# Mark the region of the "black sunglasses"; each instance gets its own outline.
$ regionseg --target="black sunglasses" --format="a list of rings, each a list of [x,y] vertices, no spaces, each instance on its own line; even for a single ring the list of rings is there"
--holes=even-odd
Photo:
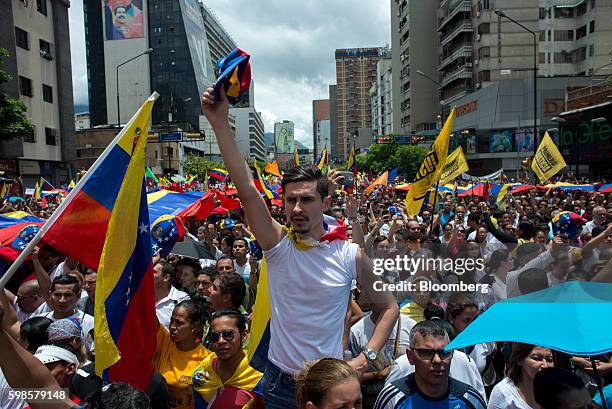
[[[436,353],[441,360],[447,360],[452,357],[453,351],[448,352],[443,350],[426,349],[418,348],[412,348],[412,350],[417,352],[417,353],[421,359],[429,361],[433,359]]]
[[[217,331],[210,332],[209,337],[210,341],[214,343],[220,342],[219,341],[222,336],[224,338],[223,339],[229,342],[233,341],[234,335],[234,331],[230,329],[225,330],[221,331],[215,332]]]

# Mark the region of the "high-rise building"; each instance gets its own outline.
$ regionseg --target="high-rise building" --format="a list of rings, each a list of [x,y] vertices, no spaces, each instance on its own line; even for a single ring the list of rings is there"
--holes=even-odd
[[[65,163],[71,159],[72,152],[66,149],[74,143],[74,116],[70,46],[68,23],[68,1],[60,0],[47,0],[21,1],[3,1],[0,5],[0,47],[6,49],[10,55],[5,59],[2,69],[13,78],[2,85],[1,91],[6,93],[9,97],[21,100],[27,108],[26,115],[34,126],[34,130],[31,134],[0,143],[0,170],[4,171],[7,177],[21,176],[25,186],[32,187],[42,176],[56,184],[68,182],[72,174]]]
[[[214,63],[222,53],[234,48],[235,44],[215,17],[199,1],[183,0],[111,0],[104,2],[96,0],[86,0],[84,9],[86,17],[86,44],[88,51],[88,79],[91,121],[92,125],[125,123],[153,90],[161,94],[155,104],[152,117],[153,125],[165,125],[186,130],[197,130],[200,123],[200,96],[214,80]],[[120,18],[123,13],[133,17],[125,19]],[[148,48],[153,50],[147,55]]]
[[[276,153],[281,154],[290,154],[294,153],[295,143],[295,138],[294,134],[295,126],[294,122],[286,120],[275,123],[274,125],[275,143]]]
[[[325,146],[326,146],[329,151],[331,148],[331,140],[330,101],[328,98],[323,100],[313,100],[313,149],[315,158],[319,156]]]
[[[392,97],[393,93],[392,86],[392,60],[390,50],[385,50],[377,64],[377,71],[376,80],[372,87],[370,92],[372,100],[372,130],[375,136],[379,136],[392,133],[393,125],[393,120]]]
[[[229,54],[233,49],[237,47],[235,42],[219,21],[215,15],[206,5],[202,3],[202,14],[204,21],[205,30],[206,30],[212,66],[215,67],[218,60]]]
[[[391,0],[392,76],[392,82],[394,87],[393,100],[393,131],[408,134],[417,131],[435,129],[439,110],[438,103],[438,87],[436,83],[438,63],[438,35],[436,28],[437,1],[425,0]],[[434,80],[433,81],[417,73],[418,70]]]
[[[330,148],[328,148],[328,154],[331,157],[338,157],[338,143],[337,145],[338,137],[337,108],[337,85],[330,85],[329,88],[330,114]],[[315,155],[315,162],[320,154],[320,152]]]
[[[235,119],[235,138],[241,153],[247,160],[251,160],[255,159],[259,161],[266,161],[266,149],[264,141],[264,126],[261,113],[257,111],[251,106],[240,108],[230,108],[229,112]]]
[[[336,140],[337,152],[336,159],[342,161],[347,159],[351,142],[357,135],[360,129],[371,129],[372,122],[371,101],[369,93],[372,83],[376,81],[376,66],[382,51],[381,47],[367,48],[338,49],[335,51],[337,88],[336,102],[337,126],[337,136]]]

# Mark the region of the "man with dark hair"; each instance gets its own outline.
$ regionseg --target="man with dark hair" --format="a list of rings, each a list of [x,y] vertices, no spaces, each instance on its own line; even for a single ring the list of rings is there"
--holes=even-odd
[[[159,259],[154,265],[153,270],[153,276],[155,293],[156,311],[157,317],[160,323],[168,329],[170,321],[175,305],[181,301],[189,298],[188,294],[175,288],[172,284],[174,277],[174,267],[163,259]]]
[[[228,122],[229,103],[222,87],[218,98],[213,95],[213,88],[209,88],[202,97],[202,110],[214,130],[224,163],[241,199],[251,229],[266,257],[271,316],[270,321],[270,344],[264,378],[264,393],[267,409],[296,407],[294,374],[302,370],[304,362],[324,357],[343,358],[342,338],[349,296],[355,281],[359,283],[379,315],[371,340],[361,355],[348,363],[362,373],[366,369],[368,362],[376,360],[398,317],[398,307],[391,293],[374,291],[374,282],[380,279],[373,274],[373,263],[357,245],[346,240],[344,225],[324,218],[324,212],[329,208],[331,200],[327,178],[315,167],[298,167],[286,171],[281,184],[284,197],[285,213],[289,226],[283,226],[272,218],[264,200],[255,186],[252,173],[241,154]]]
[[[203,297],[208,295],[209,288],[213,285],[214,281],[217,277],[217,271],[212,267],[206,267],[199,271],[196,278],[197,286],[197,291],[198,295]]]
[[[432,407],[460,409],[486,409],[486,404],[479,392],[471,386],[449,376],[450,365],[454,352],[447,352],[443,349],[450,343],[448,335],[442,326],[432,321],[421,321],[414,326],[410,333],[410,347],[407,351],[409,363],[414,365],[414,372],[407,376],[396,380],[386,385],[379,395],[374,408],[379,409],[427,408]]]
[[[539,370],[536,374],[533,381],[533,392],[535,400],[542,409],[571,409],[578,408],[583,409],[590,408],[594,408],[591,396],[584,383],[578,376],[566,369],[555,367],[550,367]]]
[[[195,371],[193,377],[193,388],[197,393],[195,407],[208,407],[212,409],[222,409],[263,408],[263,400],[260,394],[262,388],[256,388],[259,384],[263,374],[250,366],[247,354],[243,351],[243,345],[247,338],[246,325],[246,320],[240,312],[235,310],[220,310],[215,313],[211,322],[211,328],[208,336],[211,343],[211,349],[215,352],[203,360]]]
[[[87,296],[79,300],[76,306],[77,309],[86,313],[93,316],[94,315],[95,297],[95,293],[97,277],[97,272],[91,269],[87,268],[84,275],[83,287],[87,294]]]
[[[217,261],[215,266],[215,270],[216,270],[218,274],[235,273],[235,264],[233,259],[232,259],[228,256],[221,256]]]
[[[522,271],[518,276],[517,280],[519,289],[521,294],[527,294],[548,288],[548,281],[546,272],[544,270],[537,268],[529,268],[529,269]]]
[[[208,292],[212,305],[213,310],[217,311],[223,309],[242,309],[241,305],[245,296],[246,290],[245,284],[240,275],[233,273],[224,274],[218,275],[209,289]],[[246,313],[243,308],[242,312]]]
[[[51,284],[51,288],[48,303],[53,311],[40,315],[55,321],[66,318],[76,319],[81,326],[82,331],[81,336],[83,345],[87,345],[87,337],[94,327],[94,317],[74,308],[80,298],[81,290],[79,283],[76,277],[69,275],[62,275],[54,279]],[[90,344],[87,353],[92,351],[94,346]]]

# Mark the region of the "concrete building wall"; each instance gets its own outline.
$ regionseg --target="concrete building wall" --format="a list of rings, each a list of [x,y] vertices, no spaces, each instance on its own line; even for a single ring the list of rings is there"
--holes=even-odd
[[[327,124],[328,137],[330,129],[329,126],[330,114],[331,116],[330,107],[330,102],[329,98],[324,100],[313,100],[313,149],[315,157],[319,155],[326,143],[327,143],[328,149],[330,149],[329,140],[325,142],[321,142],[321,138],[320,129],[321,128],[320,121],[328,121]]]
[[[377,72],[376,83],[373,87],[372,92],[372,129],[376,135],[382,135],[392,133],[393,120],[392,99],[393,101],[392,76],[392,60],[389,53],[389,58],[381,58],[377,64]]]
[[[338,153],[338,147],[337,142],[338,138],[337,113],[337,85],[330,85],[329,88],[330,110],[330,138],[331,140],[330,147],[328,147],[328,154],[332,157],[337,157]],[[318,156],[318,154],[315,158],[315,161]]]
[[[247,160],[257,159],[259,161],[265,160],[266,152],[264,141],[264,126],[261,114],[251,107],[245,108],[230,108],[230,114],[234,116],[236,125],[235,138],[241,153]]]

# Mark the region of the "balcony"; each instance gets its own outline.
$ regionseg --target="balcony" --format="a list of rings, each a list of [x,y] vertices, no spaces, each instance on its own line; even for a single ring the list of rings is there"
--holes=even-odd
[[[458,13],[463,12],[471,13],[471,2],[467,0],[463,0],[453,9],[449,12],[448,16],[444,17],[441,21],[439,25],[438,30],[439,31],[455,17]]]
[[[567,93],[567,105],[566,109],[571,110],[599,104],[610,101],[609,97],[612,92],[612,80],[608,80],[597,84],[577,89]]]
[[[460,33],[465,32],[473,33],[473,27],[471,23],[472,22],[464,21],[459,24],[453,28],[449,30],[449,34],[445,36],[441,39],[441,47],[447,44]]]
[[[459,45],[456,50],[450,56],[443,58],[438,69],[441,70],[446,66],[456,59],[460,57],[470,57],[471,59],[473,49],[472,43],[466,42]]]
[[[443,87],[447,85],[457,79],[462,78],[472,78],[472,63],[466,63],[461,65],[454,70],[448,73],[442,77],[441,82],[441,86]]]

